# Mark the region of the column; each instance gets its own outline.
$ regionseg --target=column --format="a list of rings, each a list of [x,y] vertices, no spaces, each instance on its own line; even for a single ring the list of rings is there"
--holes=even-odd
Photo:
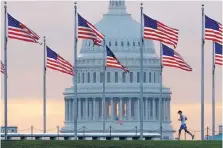
[[[83,98],[81,99],[82,103],[81,105],[84,107],[82,108],[81,109],[83,113],[82,116],[82,120],[86,119],[85,118],[85,98]]]
[[[142,103],[143,101],[142,106],[142,115],[143,113],[142,117],[143,115],[143,121],[145,118],[145,112],[144,114],[145,108],[145,100],[144,102],[145,98],[143,96],[143,100]],[[140,107],[140,106],[139,105],[139,107]]]
[[[155,120],[156,120],[156,101],[155,103],[156,98],[154,98],[152,99],[153,107],[153,115],[152,119]]]
[[[138,107],[137,112],[138,116],[137,120],[140,120],[140,104],[139,99],[140,99],[142,98],[137,98],[137,103]]]
[[[111,118],[109,119],[113,120],[114,118],[114,111],[113,98],[110,99],[111,103]]]
[[[82,119],[81,114],[81,98],[78,98],[78,117],[80,121]]]
[[[89,111],[88,104],[88,98],[85,98],[85,106],[86,104],[85,111],[85,120],[88,120],[88,109]]]
[[[69,115],[70,117],[70,112],[68,111],[70,111],[69,107],[70,109],[69,103],[69,99],[67,99],[67,114],[68,112],[67,117],[67,121],[70,121]]]
[[[72,98],[72,121],[74,121],[74,114],[75,116],[74,107],[75,109],[74,102],[74,98]]]
[[[73,101],[74,101],[72,97],[71,102],[71,121],[74,121],[74,108]]]
[[[93,118],[93,100],[91,100],[93,99],[89,100],[89,119],[92,120]]]
[[[171,110],[170,105],[170,97],[168,100],[168,120],[170,120],[171,119],[170,114],[170,108]]]
[[[67,121],[67,113],[68,115],[67,108],[67,99],[63,100],[65,101],[65,121]]]
[[[121,120],[122,120],[123,112],[123,98],[120,98],[119,109],[120,115],[119,113],[120,119]]]
[[[92,113],[91,108],[91,100],[92,99],[88,98],[88,120],[91,120],[91,111]]]
[[[165,104],[165,116],[164,120],[167,120],[168,110],[166,109],[168,109],[167,105],[167,101],[166,98],[164,102],[165,102],[164,106]]]
[[[128,105],[128,120],[131,120],[131,98],[129,98]]]
[[[160,101],[160,98],[158,98],[159,102],[158,100],[158,120],[162,119],[161,118],[160,115],[159,111],[160,113],[160,107],[162,107],[162,103],[161,101],[161,106],[160,104],[159,100]],[[162,101],[162,98],[161,100]],[[162,111],[162,110],[161,109],[161,111]]]
[[[145,98],[145,120],[148,120],[148,111],[149,113],[148,108],[148,98]]]
[[[69,101],[69,121],[72,121],[72,103],[70,98]]]
[[[163,101],[162,107],[163,111],[162,109],[163,113],[163,119],[161,120],[165,120],[165,114],[166,116],[165,110],[166,112],[165,102],[165,98],[162,99]]]
[[[93,98],[93,120],[96,120],[96,98]]]

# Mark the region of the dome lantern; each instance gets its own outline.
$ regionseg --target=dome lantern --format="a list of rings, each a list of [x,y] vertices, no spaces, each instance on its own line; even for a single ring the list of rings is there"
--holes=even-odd
[[[110,0],[109,6],[109,10],[108,14],[127,14],[126,10],[125,1],[123,0]]]

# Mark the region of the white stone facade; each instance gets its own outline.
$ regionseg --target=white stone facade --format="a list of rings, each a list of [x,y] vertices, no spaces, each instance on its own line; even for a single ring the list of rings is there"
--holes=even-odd
[[[140,84],[140,24],[131,18],[131,15],[126,12],[125,1],[115,1],[111,0],[108,13],[104,15],[102,20],[97,23],[95,27],[106,36],[106,43],[123,65],[127,66],[131,72],[125,74],[121,69],[107,68],[105,78],[106,82],[105,86],[106,106],[106,130],[111,126],[114,133],[115,131],[124,132],[132,132],[138,130],[139,133],[139,114]],[[89,40],[84,40],[78,58],[77,78],[78,104],[78,129],[85,127],[86,132],[102,132],[103,125],[102,110],[102,82],[103,76],[102,69],[103,47],[93,46],[93,42]],[[159,78],[160,74],[160,59],[156,56],[153,42],[150,40],[144,40],[143,57],[143,67],[144,71],[143,84],[143,102],[144,132],[159,132],[159,126],[160,112],[159,114],[160,84]],[[171,124],[170,110],[171,106],[171,92],[169,88],[163,87],[162,107],[163,109],[163,139],[173,139],[173,130]],[[73,87],[69,88],[66,88],[64,93],[65,117],[64,126],[60,132],[72,132],[74,125],[73,121],[74,117],[73,94]],[[118,117],[123,121],[123,125],[117,124],[115,118]]]

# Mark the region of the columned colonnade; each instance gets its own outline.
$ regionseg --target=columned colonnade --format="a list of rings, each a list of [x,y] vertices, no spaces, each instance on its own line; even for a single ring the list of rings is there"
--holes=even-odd
[[[139,99],[135,97],[131,98],[125,97],[123,98],[106,98],[106,120],[111,121],[115,120],[117,116],[120,120],[130,121],[139,120]],[[102,98],[78,98],[78,120],[102,120]],[[152,120],[152,121],[161,119],[160,118],[159,107],[159,98],[144,98],[143,103],[143,112],[144,120],[147,121]],[[67,98],[66,96],[65,101],[65,122],[73,121],[74,117],[73,98]],[[163,98],[162,100],[163,116],[163,120],[166,121],[170,121],[170,98]]]

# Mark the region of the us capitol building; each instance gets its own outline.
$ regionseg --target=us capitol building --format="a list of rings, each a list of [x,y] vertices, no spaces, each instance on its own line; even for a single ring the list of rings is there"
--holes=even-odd
[[[140,83],[140,23],[132,19],[131,15],[127,13],[125,2],[124,0],[110,0],[109,5],[108,13],[103,15],[103,18],[96,25],[97,29],[105,35],[106,39],[106,43],[123,65],[128,66],[130,73],[124,73],[123,70],[112,68],[107,68],[106,71],[105,98],[106,96],[106,129],[109,129],[110,125],[115,130],[111,132],[133,132],[132,130],[136,127],[140,128],[139,115]],[[103,97],[102,68],[102,58],[103,48],[97,46],[93,46],[93,42],[89,40],[83,40],[78,60],[77,86],[78,90],[78,129],[81,129],[84,125],[86,128],[85,132],[103,132],[103,127],[102,102]],[[156,55],[153,41],[149,40],[144,40],[143,59],[144,70],[143,97],[143,111],[144,121],[143,126],[144,132],[154,132],[159,133],[159,107],[160,84],[159,83],[160,63],[159,59]],[[163,122],[163,139],[173,139],[173,129],[171,125],[170,114],[170,110],[171,92],[169,88],[163,87],[162,107],[164,111]],[[73,100],[73,86],[64,90],[65,112],[65,117],[64,126],[61,130],[62,133],[68,133],[73,132],[74,123]],[[123,121],[123,125],[117,124],[116,121],[116,117]]]

